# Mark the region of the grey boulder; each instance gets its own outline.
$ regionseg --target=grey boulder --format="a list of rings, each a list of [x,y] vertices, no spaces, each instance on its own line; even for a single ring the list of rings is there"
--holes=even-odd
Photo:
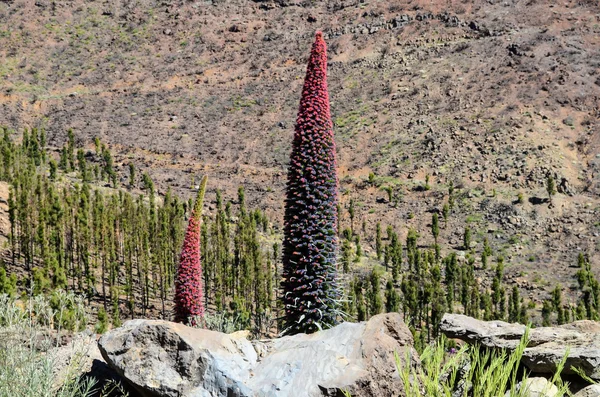
[[[540,377],[527,378],[524,382],[519,382],[515,389],[515,396],[522,396],[523,394],[527,397],[554,397],[558,395],[558,389],[555,385],[550,382],[545,378]],[[513,397],[510,390],[506,392],[504,397]],[[524,387],[524,393],[522,390]]]
[[[573,397],[600,397],[600,384],[595,384],[587,387],[574,394]]]
[[[239,397],[254,396],[336,396],[347,390],[353,397],[370,396],[398,396],[404,394],[402,384],[396,367],[395,352],[402,358],[410,357],[411,365],[418,365],[418,357],[412,346],[412,335],[397,313],[376,315],[367,322],[355,323],[343,323],[331,329],[308,335],[302,334],[269,340],[249,341],[245,332],[226,334],[213,331],[192,328],[171,322],[152,320],[133,320],[101,337],[98,344],[103,357],[113,369],[139,391],[142,396],[194,397],[215,396]]]
[[[531,328],[529,336],[529,342],[524,352],[521,362],[533,372],[543,374],[553,373],[557,365],[565,355],[568,347],[569,352],[564,371],[565,374],[573,374],[571,367],[576,367],[582,370],[590,377],[595,380],[600,380],[600,323],[595,321],[583,320],[556,327],[549,327]],[[440,325],[440,329],[447,337],[460,339],[472,343],[478,343],[487,347],[514,350],[527,328],[520,324],[512,324],[501,321],[483,321],[459,314],[445,314]]]

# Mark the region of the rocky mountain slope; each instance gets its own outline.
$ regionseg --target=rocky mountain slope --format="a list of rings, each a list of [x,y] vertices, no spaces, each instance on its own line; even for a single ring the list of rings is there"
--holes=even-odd
[[[594,1],[495,0],[309,1],[279,0],[253,1],[81,1],[0,1],[0,124],[13,128],[44,127],[52,146],[62,147],[69,127],[91,149],[94,136],[113,147],[124,179],[129,161],[151,174],[161,191],[170,186],[187,197],[194,179],[207,172],[213,181],[206,198],[210,203],[218,186],[227,198],[235,197],[238,185],[244,185],[250,204],[267,210],[275,222],[281,223],[286,166],[308,50],[315,30],[324,31],[329,47],[329,82],[339,159],[343,207],[353,198],[357,205],[357,220],[365,223],[367,245],[371,244],[376,222],[393,226],[404,236],[411,226],[419,231],[423,246],[433,243],[430,231],[431,212],[439,211],[447,200],[448,183],[457,186],[456,206],[440,236],[446,251],[460,247],[465,224],[474,231],[474,249],[480,253],[484,236],[488,238],[495,252],[507,258],[507,276],[537,301],[558,282],[572,286],[578,252],[587,252],[596,268],[600,259],[600,110],[600,6]],[[559,194],[548,204],[545,183],[548,174],[556,178]],[[349,215],[344,211],[342,225],[349,226]],[[383,189],[392,188],[392,201]],[[430,190],[423,188],[428,174]]]

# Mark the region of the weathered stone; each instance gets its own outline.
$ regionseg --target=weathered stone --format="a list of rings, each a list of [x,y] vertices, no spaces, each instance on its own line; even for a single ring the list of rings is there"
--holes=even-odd
[[[302,334],[264,341],[249,342],[243,333],[227,334],[192,328],[179,324],[163,321],[133,320],[103,336],[98,344],[105,361],[137,389],[144,396],[309,396],[338,395],[343,389],[355,396],[398,396],[404,393],[395,362],[394,351],[404,358],[409,351],[414,364],[419,360],[412,346],[412,336],[398,313],[374,316],[366,323],[344,323],[331,329],[309,335]]]
[[[593,379],[600,380],[600,322],[583,320],[556,327],[546,327],[534,328],[530,330],[528,345],[524,352],[521,362],[529,368],[533,373],[553,373],[557,365],[565,355],[568,347],[569,353],[565,366],[564,373],[572,374],[571,367],[578,367]],[[512,350],[516,347],[525,331],[526,327],[520,324],[512,324],[501,321],[483,321],[459,314],[445,314],[440,325],[440,329],[447,337],[456,338],[469,342],[476,342],[488,347]]]
[[[550,382],[545,378],[541,377],[533,377],[525,380],[525,382],[519,382],[515,389],[515,396],[522,396],[521,391],[524,386],[525,388],[525,397],[555,397],[558,393],[558,389],[555,385]],[[509,397],[513,396],[510,390],[505,393],[505,397]]]
[[[600,384],[594,384],[583,389],[572,396],[574,397],[600,397]]]

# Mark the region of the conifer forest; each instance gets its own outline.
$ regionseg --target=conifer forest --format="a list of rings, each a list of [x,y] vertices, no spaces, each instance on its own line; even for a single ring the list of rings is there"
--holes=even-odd
[[[465,226],[460,247],[451,247],[441,236],[454,214],[460,194],[452,182],[445,187],[443,205],[432,209],[430,218],[418,220],[428,228],[427,237],[410,228],[403,241],[399,231],[381,219],[369,228],[360,216],[355,198],[340,200],[336,160],[335,129],[331,118],[327,79],[327,49],[322,33],[318,33],[309,59],[291,152],[286,191],[284,225],[278,225],[261,210],[247,206],[244,186],[239,186],[235,199],[227,200],[208,175],[183,198],[166,186],[157,189],[150,173],[139,174],[137,163],[128,162],[117,172],[111,147],[97,139],[89,143],[77,138],[77,130],[69,130],[63,147],[49,147],[45,129],[2,127],[0,146],[0,179],[8,184],[9,193],[7,202],[10,228],[0,267],[0,293],[16,296],[52,295],[57,290],[71,291],[82,296],[100,329],[119,326],[124,319],[142,317],[169,319],[200,326],[217,314],[231,322],[236,329],[249,329],[258,336],[317,331],[344,321],[363,321],[381,312],[400,312],[421,346],[435,338],[443,313],[456,312],[487,320],[496,319],[522,323],[560,324],[579,319],[600,319],[600,286],[585,252],[573,252],[574,274],[578,287],[575,301],[564,301],[560,284],[540,306],[521,294],[520,288],[505,281],[506,258],[485,237],[480,245],[473,245],[474,230]],[[393,203],[395,192],[371,172],[364,183],[379,186]],[[555,180],[549,175],[546,182],[549,198],[556,194]],[[205,191],[215,192],[209,211],[204,201]],[[428,175],[422,190],[431,189]]]

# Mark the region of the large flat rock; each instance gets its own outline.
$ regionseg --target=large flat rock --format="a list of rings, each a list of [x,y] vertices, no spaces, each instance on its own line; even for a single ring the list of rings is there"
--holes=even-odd
[[[564,373],[568,374],[572,373],[571,366],[578,367],[594,380],[600,380],[600,322],[584,320],[555,327],[549,327],[531,328],[530,333],[530,339],[522,358],[522,363],[535,373],[553,373],[557,365],[565,355],[568,347],[569,353],[565,367]],[[519,342],[525,331],[526,327],[520,324],[512,324],[501,321],[483,321],[459,314],[445,314],[440,325],[440,329],[447,337],[460,339],[472,343],[479,343],[485,347],[513,350]]]
[[[135,320],[126,322],[123,326],[108,333],[99,340],[99,347],[105,361],[144,396],[244,396],[337,396],[343,390],[349,391],[353,397],[368,396],[400,396],[404,394],[395,363],[394,351],[403,357],[409,354],[414,365],[419,360],[412,346],[412,335],[397,313],[376,315],[367,322],[357,323],[343,323],[331,329],[308,335],[302,334],[264,341],[249,341],[245,332],[229,334],[193,328],[165,321]]]

